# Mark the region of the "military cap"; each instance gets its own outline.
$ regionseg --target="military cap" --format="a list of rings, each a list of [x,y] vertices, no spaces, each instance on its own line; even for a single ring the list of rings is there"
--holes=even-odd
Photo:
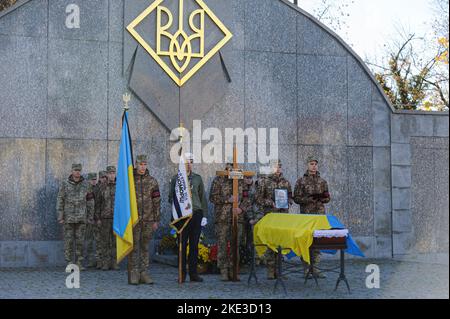
[[[272,168],[268,166],[261,166],[259,169],[259,175],[257,176],[266,176],[271,174],[272,172]]]
[[[81,171],[82,169],[82,165],[80,164],[72,164],[72,170],[76,170]]]
[[[99,178],[106,177],[107,173],[106,171],[100,171],[99,174]]]
[[[313,161],[315,161],[316,163],[320,162],[316,159],[318,158],[314,156],[309,156],[307,159],[307,164]]]
[[[95,173],[89,173],[87,177],[88,181],[89,180],[97,179],[97,174]]]
[[[190,161],[191,160],[193,161],[194,159],[194,155],[192,153],[188,152],[186,153],[185,154],[185,159]]]
[[[147,162],[147,155],[138,155],[136,159],[136,160],[138,163]]]
[[[107,169],[108,174],[110,172],[116,172],[116,167],[114,166],[108,166]]]
[[[279,166],[283,165],[282,164],[280,159],[273,159],[271,160],[270,161],[270,166],[273,167],[278,165]]]

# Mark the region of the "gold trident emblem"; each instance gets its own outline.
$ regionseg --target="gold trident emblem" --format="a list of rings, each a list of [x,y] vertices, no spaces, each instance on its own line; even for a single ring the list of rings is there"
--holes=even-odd
[[[204,17],[205,11],[201,9],[196,10],[192,12],[189,18],[189,26],[194,33],[189,37],[184,30],[184,0],[179,0],[179,27],[177,32],[173,35],[166,31],[173,25],[173,16],[169,9],[163,6],[158,6],[157,11],[157,35],[156,39],[157,43],[157,54],[161,56],[169,56],[175,69],[181,74],[188,66],[192,58],[204,58]],[[167,51],[161,50],[161,37],[166,36],[170,41],[169,48]],[[200,45],[199,52],[194,54],[192,51],[192,40],[199,38]],[[166,14],[168,21],[164,26],[161,25],[162,13]],[[199,26],[194,26],[194,19],[199,15]],[[183,41],[180,46],[179,40],[180,36]],[[181,65],[178,64],[184,60],[186,61]],[[179,59],[177,62],[175,58]]]
[[[184,8],[185,0],[179,0],[178,29],[173,35],[168,30],[173,26],[174,20],[172,12],[166,7],[161,4],[166,0],[156,0],[134,20],[127,26],[127,30],[177,84],[181,86],[185,83],[212,57],[231,39],[232,34],[206,5],[203,0],[191,0],[196,2],[200,8],[190,13],[188,21],[191,35],[188,35],[184,28],[184,21],[185,15]],[[152,48],[135,29],[138,24],[156,9],[156,49]],[[205,53],[205,16],[208,16],[216,25],[223,32],[224,36],[209,52]],[[192,43],[198,39],[199,45],[198,52],[193,52]],[[169,40],[169,44],[167,48],[162,48],[164,36]],[[195,58],[200,59],[191,69],[187,71],[188,67]],[[175,71],[161,58],[168,57]],[[164,25],[162,23],[164,16],[167,21]],[[198,23],[196,26],[195,21],[198,16]]]

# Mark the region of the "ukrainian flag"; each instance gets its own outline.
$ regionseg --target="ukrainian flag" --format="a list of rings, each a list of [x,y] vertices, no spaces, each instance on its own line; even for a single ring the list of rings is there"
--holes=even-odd
[[[117,263],[120,263],[133,249],[133,228],[138,221],[137,205],[133,169],[132,150],[132,146],[128,123],[127,113],[125,110],[122,120],[122,132],[117,169],[116,187],[114,213],[113,226],[113,230],[117,240]]]

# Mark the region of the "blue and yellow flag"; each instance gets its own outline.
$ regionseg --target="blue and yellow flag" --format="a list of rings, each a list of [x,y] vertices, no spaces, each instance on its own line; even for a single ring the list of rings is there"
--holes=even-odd
[[[313,234],[315,230],[343,229],[345,228],[335,216],[329,215],[303,214],[292,214],[272,213],[264,216],[254,227],[254,241],[255,249],[259,256],[262,256],[268,248],[276,252],[279,247],[286,248],[281,252],[290,258],[294,256],[302,256],[303,260],[310,264],[310,254],[309,249],[313,242]],[[346,252],[355,256],[365,257],[363,253],[349,233],[346,240],[347,244]],[[335,254],[337,250],[322,250],[323,252]]]
[[[122,120],[122,129],[121,142],[119,152],[119,158],[117,168],[116,188],[113,226],[113,230],[117,240],[117,263],[120,263],[133,249],[133,228],[138,221],[138,217],[136,195],[133,171],[132,148],[131,138],[128,125],[127,113],[125,110]]]

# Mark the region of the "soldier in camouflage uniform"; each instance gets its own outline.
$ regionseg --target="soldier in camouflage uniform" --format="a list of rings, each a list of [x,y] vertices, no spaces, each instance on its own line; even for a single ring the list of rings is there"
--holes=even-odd
[[[294,202],[300,205],[300,210],[302,214],[325,214],[325,204],[330,202],[330,195],[327,182],[322,178],[320,176],[318,169],[318,161],[316,157],[310,156],[307,160],[308,169],[304,175],[297,180],[294,191]],[[317,266],[320,260],[320,251],[313,251],[312,256],[314,264]],[[314,270],[319,278],[323,278],[326,276],[315,269]]]
[[[99,205],[98,214],[96,219],[100,220],[101,230],[101,238],[100,245],[102,261],[102,270],[107,270],[111,269],[116,270],[120,269],[116,261],[116,239],[113,230],[113,223],[115,199],[116,183],[116,168],[113,166],[108,166],[107,169],[108,182],[100,188]]]
[[[251,247],[252,243],[251,236],[251,232],[252,226],[254,222],[257,217],[258,212],[255,206],[255,189],[253,179],[253,177],[249,176],[244,176],[244,196],[247,197],[248,205],[247,210],[244,216],[244,223],[242,237],[242,247],[243,245],[247,251]]]
[[[101,214],[100,207],[100,193],[102,188],[106,185],[108,180],[106,171],[100,171],[98,175],[99,179],[98,183],[94,186],[95,208],[94,219],[95,223],[94,230],[95,250],[96,266],[97,269],[101,269],[103,266],[103,261],[101,254],[102,250],[101,245],[101,222],[99,218]]]
[[[94,250],[94,235],[96,224],[94,217],[95,213],[95,190],[97,183],[97,173],[89,173],[87,179],[89,184],[88,188],[87,201],[87,219],[85,239],[86,251],[85,259],[89,260],[88,268],[96,267],[96,262]]]
[[[250,181],[252,184],[248,186],[250,187],[249,194],[249,200],[251,204],[250,208],[247,212],[246,216],[248,220],[248,230],[247,234],[248,248],[253,253],[254,248],[253,245],[254,244],[253,239],[253,233],[254,225],[265,216],[263,212],[259,207],[256,202],[256,193],[258,186],[262,181],[260,181],[268,176],[265,174],[259,173],[255,182],[251,179]],[[262,262],[264,258],[257,255],[255,255],[255,261],[258,266]]]
[[[230,254],[227,253],[228,249],[228,242],[231,245],[232,233],[233,197],[233,180],[228,178],[227,176],[216,176],[213,181],[210,192],[210,201],[215,205],[215,227],[218,247],[217,260],[217,264],[221,273],[221,281],[227,281],[231,279],[232,262],[231,255],[231,247],[230,248]],[[239,180],[238,187],[239,201],[239,207],[235,209],[238,216],[238,248],[242,239],[242,235],[244,219],[244,214],[249,206],[248,191],[244,191],[244,184],[243,180]],[[231,170],[233,164],[229,163],[225,166],[227,171]],[[237,257],[239,263],[239,254]]]
[[[133,250],[130,254],[129,262],[131,263],[130,284],[136,285],[140,283],[149,284],[154,284],[148,273],[150,260],[149,251],[149,243],[159,226],[160,218],[160,204],[161,200],[159,186],[157,180],[149,174],[147,167],[147,155],[139,155],[137,158],[137,167],[134,171],[134,177],[139,221],[133,229],[133,235],[134,245]]]
[[[282,175],[282,165],[280,160],[276,160],[271,163],[274,172],[265,178],[261,179],[258,184],[256,195],[256,201],[259,208],[265,215],[269,213],[289,213],[289,208],[275,208],[275,189],[282,189],[287,190],[288,195],[289,205],[292,205],[292,191],[290,182]],[[275,275],[276,253],[269,249],[267,252],[265,257],[267,262],[267,278],[271,280],[275,279]]]
[[[68,264],[77,262],[80,270],[84,270],[82,265],[83,257],[83,250],[85,233],[87,218],[87,203],[88,185],[81,175],[82,168],[81,164],[72,164],[72,172],[68,179],[62,182],[58,193],[57,202],[58,223],[63,224],[64,236],[64,249],[65,259]],[[74,244],[75,246],[75,259],[74,256]]]

